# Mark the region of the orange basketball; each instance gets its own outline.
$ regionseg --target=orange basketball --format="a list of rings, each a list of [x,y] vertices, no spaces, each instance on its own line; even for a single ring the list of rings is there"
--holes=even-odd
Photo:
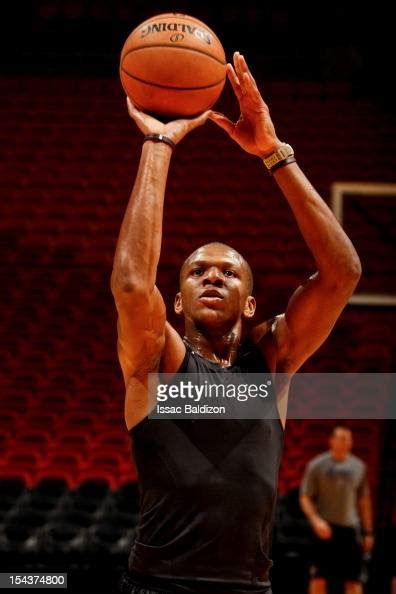
[[[134,29],[127,39],[122,49],[120,61],[120,77],[124,90],[133,102],[144,111],[167,116],[191,116],[202,112],[211,107],[218,98],[224,86],[226,74],[226,65],[225,54],[221,43],[213,31],[201,21],[191,16],[175,13],[164,13],[148,19]]]

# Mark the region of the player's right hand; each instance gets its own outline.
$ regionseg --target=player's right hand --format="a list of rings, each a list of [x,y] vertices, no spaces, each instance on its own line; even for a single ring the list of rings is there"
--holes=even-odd
[[[129,115],[135,122],[139,128],[145,135],[154,133],[155,134],[162,134],[168,137],[176,144],[189,132],[195,128],[205,123],[211,111],[207,111],[194,118],[177,119],[167,123],[164,123],[138,109],[127,96],[127,104]]]
[[[313,529],[315,533],[319,538],[323,540],[329,540],[332,536],[332,531],[331,527],[327,521],[320,517],[316,516],[316,517],[312,519],[311,524]]]

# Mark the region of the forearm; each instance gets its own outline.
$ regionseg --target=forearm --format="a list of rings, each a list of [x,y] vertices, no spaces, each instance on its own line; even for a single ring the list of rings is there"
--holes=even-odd
[[[358,505],[360,515],[361,525],[364,532],[371,534],[373,531],[373,527],[372,508],[371,501],[370,497],[364,497],[359,500]]]
[[[143,144],[141,158],[136,179],[122,223],[114,259],[112,278],[112,288],[122,288],[127,291],[138,287],[148,291],[154,288],[161,247],[163,210],[166,183],[172,149],[164,143],[156,143],[148,141]]]
[[[330,210],[295,163],[274,170],[274,177],[292,209],[302,234],[316,262],[321,278],[330,286],[347,286],[349,291],[356,283],[360,275],[360,262],[355,249]],[[270,116],[268,107],[261,96],[256,83],[243,56],[237,51],[234,55],[234,69],[230,64],[227,71],[229,79],[240,105],[241,117],[234,123],[222,114],[212,112],[211,118],[231,136],[244,150],[261,158],[270,156],[276,148],[281,145]]]
[[[300,498],[300,505],[302,510],[306,516],[308,520],[308,521],[312,523],[315,519],[319,517],[316,507],[310,498],[306,495],[301,495]]]
[[[330,282],[343,280],[345,278],[358,279],[361,271],[359,258],[351,242],[329,208],[311,184],[299,167],[294,163],[279,169],[274,173],[274,178],[287,200],[293,212],[302,235],[316,262],[319,272],[323,279]]]

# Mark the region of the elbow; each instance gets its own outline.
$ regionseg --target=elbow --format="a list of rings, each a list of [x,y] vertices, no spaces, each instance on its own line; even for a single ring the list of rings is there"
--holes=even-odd
[[[351,278],[356,281],[356,285],[359,280],[360,280],[362,273],[362,267],[360,259],[357,253],[356,252],[354,256],[351,260],[349,273]]]
[[[362,269],[361,262],[357,254],[354,258],[352,258],[343,274],[343,278],[345,285],[350,287],[353,291],[355,289],[361,277],[362,273]]]
[[[113,268],[110,280],[110,284],[111,290],[114,295],[121,292],[131,292],[133,288],[132,278],[128,275],[122,272],[121,272],[119,268]]]
[[[151,276],[149,271],[145,270],[145,266],[141,259],[132,258],[129,253],[124,250],[120,249],[116,253],[111,274],[110,285],[113,295],[122,293],[127,294],[141,294],[150,292],[153,288],[154,282],[150,287]]]
[[[346,277],[351,283],[355,283],[355,287],[356,286],[361,277],[362,273],[362,267],[360,259],[358,254],[355,249],[353,245],[351,245],[351,249],[347,251],[349,251],[348,256],[345,263],[345,273]]]
[[[128,270],[113,269],[110,281],[110,285],[113,295],[126,294],[148,294],[148,288],[139,276]]]
[[[336,266],[331,275],[332,279],[331,280],[332,289],[338,292],[344,292],[351,295],[357,286],[362,274],[362,266],[359,258],[356,254],[342,265]]]

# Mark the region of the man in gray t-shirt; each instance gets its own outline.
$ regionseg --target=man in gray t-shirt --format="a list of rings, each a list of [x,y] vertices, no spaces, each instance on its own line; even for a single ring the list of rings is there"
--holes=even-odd
[[[360,580],[362,552],[370,552],[373,545],[372,518],[371,504],[366,466],[364,462],[350,453],[352,448],[352,434],[349,428],[338,426],[333,429],[329,442],[330,450],[317,456],[307,465],[300,489],[300,500],[301,506],[310,523],[316,538],[309,594],[326,594],[328,580],[332,577],[344,583],[345,594],[362,594],[362,586]]]

